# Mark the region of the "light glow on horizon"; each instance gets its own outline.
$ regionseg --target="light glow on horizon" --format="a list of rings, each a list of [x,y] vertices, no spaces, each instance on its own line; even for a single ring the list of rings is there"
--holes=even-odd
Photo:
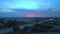
[[[35,13],[28,13],[24,16],[29,17],[37,17],[39,15]]]

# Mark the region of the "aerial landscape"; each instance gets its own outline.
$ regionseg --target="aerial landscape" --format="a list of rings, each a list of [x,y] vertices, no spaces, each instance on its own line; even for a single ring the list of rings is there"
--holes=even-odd
[[[60,34],[60,0],[0,0],[0,34]]]

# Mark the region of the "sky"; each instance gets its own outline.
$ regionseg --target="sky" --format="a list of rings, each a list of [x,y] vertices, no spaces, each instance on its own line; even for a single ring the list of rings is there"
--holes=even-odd
[[[60,0],[0,0],[0,17],[48,17],[55,16],[60,17],[59,15],[60,13],[59,14],[60,10]]]

